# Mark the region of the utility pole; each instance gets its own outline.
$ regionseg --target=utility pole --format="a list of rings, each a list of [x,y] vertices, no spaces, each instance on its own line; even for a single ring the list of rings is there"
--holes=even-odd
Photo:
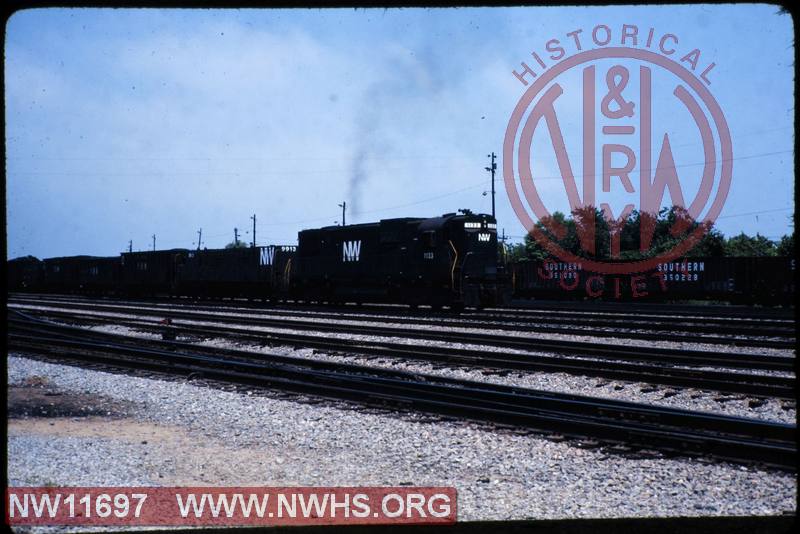
[[[129,240],[129,244],[128,251],[130,253],[132,253],[132,240]]]
[[[236,247],[238,247],[239,240],[238,237],[238,228],[234,228],[235,244]]]
[[[202,236],[202,228],[200,228],[198,232],[198,239],[197,246],[197,250],[200,250],[201,248]]]
[[[485,167],[485,170],[491,172],[491,184],[492,206],[492,217],[496,219],[495,208],[495,173],[497,166],[495,162],[496,155],[493,151],[492,153],[486,157],[491,158],[491,167]]]
[[[346,226],[346,215],[345,217],[346,209],[346,201],[344,201],[340,204],[337,205],[342,208],[342,226]]]
[[[256,238],[256,214],[252,214],[254,215],[250,218],[253,220],[253,240],[252,247],[255,248],[257,243]]]
[[[154,234],[152,235],[153,243],[153,251],[157,250],[156,249],[156,235]]]
[[[506,243],[506,239],[505,230],[503,227],[502,232],[502,237],[499,238],[499,240],[502,244],[501,251],[502,249],[502,262],[504,265],[507,263],[508,257],[508,249]]]

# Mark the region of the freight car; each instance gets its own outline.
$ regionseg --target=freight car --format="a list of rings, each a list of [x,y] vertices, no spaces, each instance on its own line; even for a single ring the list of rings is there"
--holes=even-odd
[[[38,259],[32,256],[26,256],[12,259],[7,262],[7,286],[10,291],[26,291],[37,290],[42,287],[42,262]]]
[[[510,289],[505,282],[502,268],[498,269],[498,251],[495,219],[487,215],[473,214],[466,210],[459,214],[451,213],[435,218],[409,218],[387,219],[374,223],[327,227],[299,232],[296,268],[292,272],[292,295],[298,299],[331,302],[385,302],[415,305],[427,304],[437,308],[445,305],[456,309],[471,306],[503,305],[510,300]]]
[[[80,290],[90,293],[98,294],[103,293],[103,294],[116,293],[119,287],[121,267],[121,259],[119,255],[112,257],[88,257],[78,263],[77,267],[78,281]]]
[[[787,257],[701,257],[697,258],[682,258],[660,263],[652,270],[632,275],[608,275],[587,271],[580,262],[571,263],[554,260],[532,261],[518,261],[511,265],[512,281],[515,297],[522,298],[630,300],[636,299],[658,301],[691,300],[718,300],[740,303],[783,305],[793,302],[795,258]]]
[[[170,295],[175,293],[178,282],[176,277],[179,264],[185,261],[189,253],[188,249],[172,249],[168,250],[143,252],[132,252],[122,253],[120,261],[121,268],[120,285],[121,292],[131,295]]]
[[[74,256],[44,259],[41,264],[41,288],[46,291],[55,292],[67,292],[106,293],[115,291],[119,285],[120,257]]]

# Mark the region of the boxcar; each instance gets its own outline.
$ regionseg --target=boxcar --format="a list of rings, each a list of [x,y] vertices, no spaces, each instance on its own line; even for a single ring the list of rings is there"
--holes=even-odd
[[[243,296],[261,298],[273,297],[284,291],[289,279],[288,272],[296,247],[271,245],[256,247],[189,251],[177,266],[177,292],[184,295],[209,296]]]
[[[189,251],[185,249],[173,249],[169,250],[142,252],[131,252],[121,254],[120,266],[121,274],[121,291],[130,294],[174,294],[176,287],[178,265],[184,262],[188,256]]]

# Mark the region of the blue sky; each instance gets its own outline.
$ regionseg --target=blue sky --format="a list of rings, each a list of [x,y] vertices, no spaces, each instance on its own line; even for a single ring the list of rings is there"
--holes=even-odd
[[[793,155],[793,22],[770,5],[367,10],[150,10],[46,9],[18,12],[7,22],[5,46],[8,257],[30,254],[40,257],[81,254],[113,255],[125,249],[131,239],[135,250],[150,248],[155,233],[158,248],[194,247],[201,227],[204,247],[220,247],[233,240],[234,226],[250,241],[251,214],[258,214],[258,244],[295,243],[297,230],[339,222],[341,200],[348,200],[348,223],[404,216],[432,216],[465,208],[490,212],[487,153],[500,152],[509,118],[525,87],[510,73],[552,37],[567,41],[566,33],[581,27],[585,34],[600,22],[619,32],[624,23],[678,35],[681,50],[702,49],[702,63],[715,62],[710,89],[724,111],[732,133],[735,159],[732,189],[717,225],[727,236],[742,231],[777,238],[790,231],[794,192]],[[498,174],[498,226],[514,237],[525,233],[512,210]],[[696,145],[689,136],[676,141],[676,160],[697,162]],[[544,156],[533,164],[535,173],[553,174]],[[581,151],[568,137],[570,151]],[[563,208],[554,194],[553,209]]]

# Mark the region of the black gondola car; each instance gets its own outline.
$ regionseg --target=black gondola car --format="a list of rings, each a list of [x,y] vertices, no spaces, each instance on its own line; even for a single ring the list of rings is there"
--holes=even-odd
[[[94,258],[90,256],[71,256],[69,257],[48,258],[43,260],[43,281],[42,286],[43,290],[51,292],[57,292],[69,293],[81,291],[81,268],[85,262]]]
[[[120,261],[121,279],[121,288],[122,292],[135,295],[144,294],[174,294],[176,287],[178,265],[184,262],[190,252],[184,248],[158,251],[122,253]]]
[[[121,271],[121,259],[119,255],[112,257],[89,257],[83,258],[77,262],[79,288],[83,291],[91,293],[115,293],[118,289],[120,281]]]
[[[7,262],[7,285],[9,291],[35,291],[41,288],[43,273],[43,265],[41,261],[32,255],[12,259]]]
[[[794,294],[794,258],[782,257],[699,257],[695,258],[682,258],[660,263],[651,270],[631,275],[608,275],[587,271],[581,262],[571,263],[554,260],[515,262],[512,267],[512,284],[516,298],[531,298],[629,300],[671,301],[676,300],[719,300],[737,303],[786,304],[792,302]]]
[[[389,219],[374,223],[330,227],[301,231],[298,237],[298,248],[292,286],[294,296],[302,299],[335,302],[347,301],[404,303],[413,305],[428,304],[437,307],[444,305],[455,307],[496,305],[501,303],[510,296],[497,265],[498,255],[495,220],[490,216],[467,213],[462,215],[450,214],[431,219],[415,218]]]
[[[296,247],[271,245],[255,247],[189,251],[177,266],[177,292],[184,295],[271,298],[284,291],[289,279],[288,274]]]
[[[795,284],[795,257],[753,257],[751,258],[741,258],[736,274],[734,290],[739,301],[772,304],[790,304],[794,302]]]

